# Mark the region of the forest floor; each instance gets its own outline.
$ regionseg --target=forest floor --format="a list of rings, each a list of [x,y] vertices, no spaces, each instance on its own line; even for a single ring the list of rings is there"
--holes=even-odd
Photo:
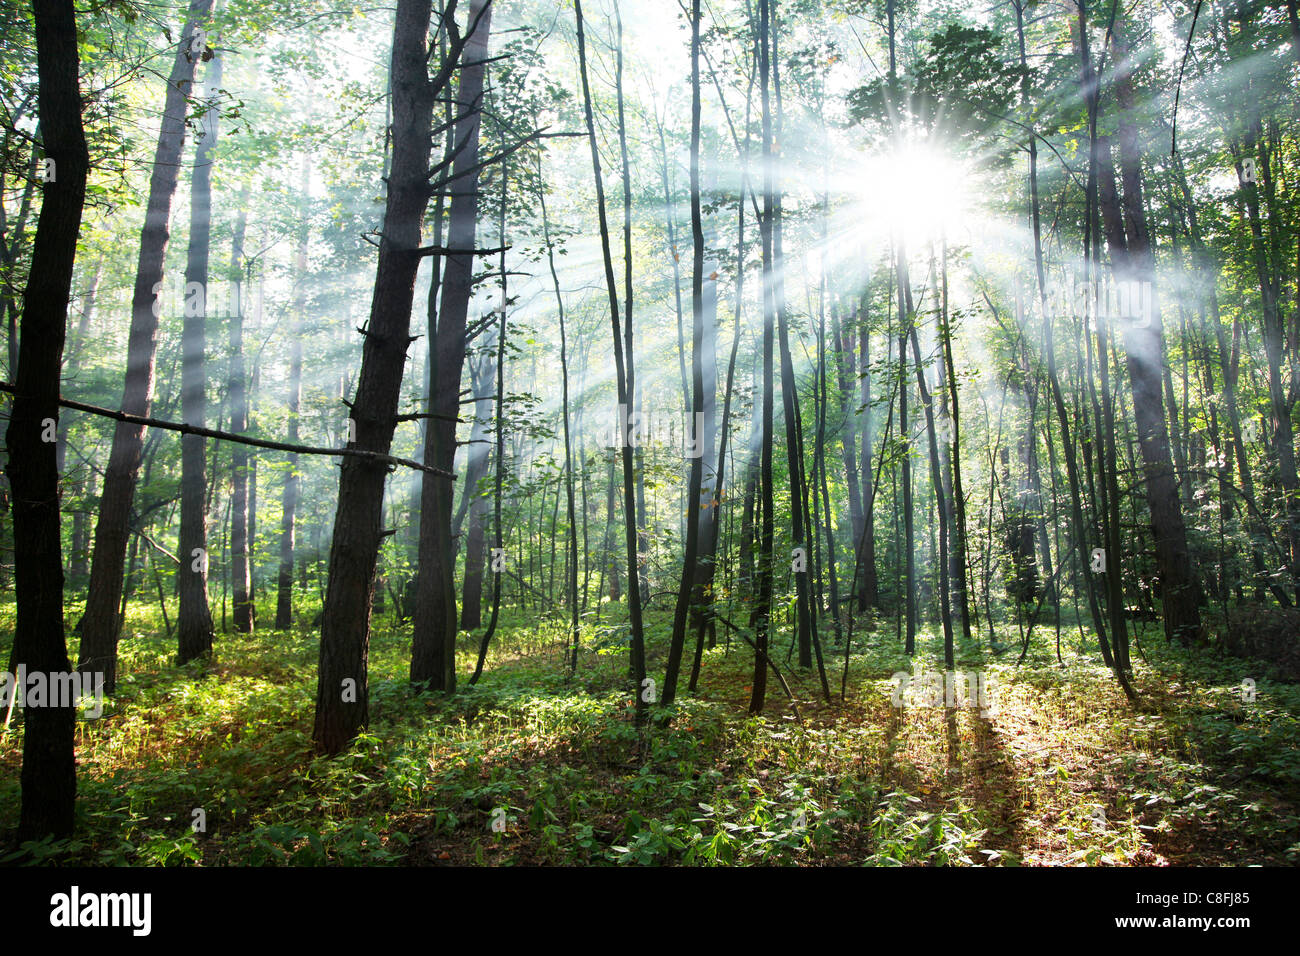
[[[874,632],[857,629],[844,702],[839,701],[843,648],[826,648],[833,703],[823,701],[816,673],[785,662],[787,628],[775,657],[795,696],[793,704],[771,680],[764,715],[748,715],[753,652],[738,640],[706,651],[699,695],[680,695],[672,716],[636,729],[626,670],[626,629],[609,623],[584,625],[584,649],[575,678],[563,664],[564,625],[506,613],[482,681],[451,696],[413,693],[406,680],[410,627],[379,618],[370,651],[370,726],[349,751],[333,760],[314,756],[310,747],[318,642],[316,630],[219,634],[216,661],[177,667],[156,612],[132,606],[123,640],[118,693],[99,719],[78,722],[79,829],[74,839],[0,851],[0,862],[104,864],[367,864],[1232,865],[1300,863],[1300,685],[1280,681],[1265,663],[1169,646],[1149,627],[1133,654],[1138,704],[1129,704],[1106,670],[1078,649],[1079,631],[1062,628],[1064,665],[1056,663],[1053,626],[1040,626],[1025,664],[1015,664],[1020,648],[959,647],[957,668],[990,681],[989,709],[893,707],[891,674],[941,668],[939,636],[926,631],[911,662],[901,651],[891,619]],[[17,822],[22,723],[15,719],[0,737],[0,843],[11,848]],[[659,607],[648,614],[649,674],[661,681],[672,610]],[[11,605],[0,608],[0,634],[13,633]],[[461,666],[473,664],[473,639],[463,634]],[[1245,677],[1255,681],[1254,701],[1242,690]]]

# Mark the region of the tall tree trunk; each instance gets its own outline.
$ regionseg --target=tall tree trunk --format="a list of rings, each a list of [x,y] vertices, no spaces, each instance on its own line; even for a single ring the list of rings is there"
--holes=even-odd
[[[898,309],[900,322],[899,347],[899,436],[903,444],[901,473],[903,520],[904,527],[903,558],[905,566],[904,586],[905,622],[905,652],[909,655],[914,654],[917,625],[917,611],[913,493],[911,466],[911,435],[908,411],[907,352],[908,333],[914,320],[910,280],[905,248],[900,238],[895,251],[896,261],[895,265]]]
[[[770,100],[771,55],[769,41],[770,0],[758,0],[759,22],[756,39],[759,60],[762,138],[763,206],[761,219],[763,331],[762,422],[759,478],[762,517],[757,568],[757,599],[752,608],[750,623],[755,635],[755,653],[749,709],[751,713],[761,713],[765,703],[767,672],[773,598],[774,492],[773,479],[774,383],[773,379],[776,308],[773,287],[773,224],[774,206],[772,114]]]
[[[15,398],[6,437],[15,542],[21,542],[14,555],[16,606],[12,666],[50,675],[68,672],[70,666],[64,634],[59,491],[55,444],[43,439],[47,422],[58,422],[61,366],[68,306],[85,195],[89,158],[81,117],[77,31],[72,0],[43,0],[34,6],[42,145],[45,156],[55,162],[55,178],[45,183],[22,312]],[[26,708],[18,841],[65,837],[73,831],[76,787],[74,702],[58,701],[52,706]]]
[[[467,475],[463,495],[470,501],[461,625],[462,630],[475,630],[481,626],[483,568],[486,551],[486,523],[490,503],[479,487],[488,472],[493,397],[495,393],[495,354],[476,361],[477,371],[471,370],[475,399],[475,417],[471,432],[471,442],[467,451]]]
[[[397,0],[390,73],[393,90],[393,158],[370,317],[365,333],[362,363],[352,414],[356,439],[351,446],[387,454],[394,434],[407,350],[423,220],[430,193],[431,119],[441,85],[429,82],[427,37],[430,21],[430,0]],[[342,463],[322,627],[313,741],[319,752],[339,753],[368,720],[367,670],[370,616],[377,556],[382,537],[381,518],[387,466],[361,458],[347,456]],[[455,10],[451,3],[442,25],[449,26]]]
[[[858,327],[862,407],[861,420],[863,507],[863,528],[860,536],[862,555],[861,565],[862,587],[859,610],[865,611],[869,608],[880,608],[875,538],[875,484],[871,477],[871,464],[873,457],[870,338],[870,328],[867,308],[870,300],[870,288],[863,293]],[[847,347],[852,348],[851,336]]]
[[[447,246],[458,253],[445,256],[437,330],[430,347],[435,358],[432,368],[434,388],[428,400],[431,414],[426,431],[425,463],[454,473],[460,388],[465,357],[468,305],[474,288],[472,251],[476,242],[479,170],[479,149],[485,65],[492,14],[491,0],[472,0],[469,10],[470,40],[464,47],[457,96],[456,144]],[[417,578],[417,604],[410,671],[410,681],[448,692],[456,690],[455,655],[458,630],[454,575],[456,550],[452,530],[453,485],[427,472],[423,477],[419,571]]]
[[[1258,182],[1242,182],[1250,236],[1251,256],[1261,294],[1264,345],[1267,368],[1267,382],[1272,433],[1267,445],[1281,499],[1284,521],[1283,536],[1287,546],[1291,582],[1300,601],[1300,481],[1297,471],[1292,413],[1295,403],[1294,389],[1288,389],[1283,380],[1282,367],[1285,350],[1285,338],[1280,301],[1281,263],[1272,261],[1278,251],[1276,240],[1269,244],[1261,223],[1260,197],[1261,189],[1269,206],[1269,221],[1275,231],[1279,217],[1275,208],[1275,188],[1269,138],[1263,135],[1258,113],[1251,117],[1245,138],[1247,155],[1259,151]]]
[[[780,357],[781,386],[785,424],[787,462],[790,474],[792,533],[792,547],[807,554],[811,544],[811,515],[808,496],[809,486],[805,470],[802,436],[803,429],[789,336],[789,313],[785,293],[785,260],[783,246],[783,183],[775,186],[772,231],[774,266],[773,277]],[[805,558],[802,571],[795,571],[798,660],[800,668],[811,668],[816,625],[808,569],[812,564]],[[769,33],[771,48],[770,69],[775,97],[774,154],[770,160],[780,169],[779,155],[783,132],[783,111],[780,80],[779,29],[776,0],[770,0]]]
[[[629,329],[625,347],[620,326],[617,284],[612,261],[604,188],[587,67],[584,26],[580,0],[575,0],[579,61],[587,135],[591,152],[596,191],[597,207],[607,290],[609,301],[615,358],[617,397],[619,407],[628,408],[635,389],[635,368]],[[631,627],[630,668],[634,684],[635,704],[638,723],[643,720],[649,700],[644,683],[646,673],[641,591],[639,581],[634,462],[633,449],[624,433],[620,442],[623,469],[624,517],[628,563],[629,618]]]
[[[632,225],[632,190],[625,110],[624,83],[623,27],[620,8],[616,0],[614,10],[616,24],[615,53],[616,58],[615,85],[617,108],[617,124],[622,176],[622,225],[624,276],[624,332],[626,359],[629,369],[635,365],[634,335],[634,308]],[[639,571],[637,579],[641,605],[647,605],[650,600],[650,541],[648,532],[645,487],[644,442],[638,442],[634,450],[636,490],[636,516]],[[632,413],[637,416],[643,415],[643,388],[638,384],[632,391]],[[677,299],[679,346],[681,333],[681,304],[678,290]],[[677,253],[674,248],[674,278],[679,288]],[[630,382],[635,376],[629,375]]]
[[[187,425],[206,427],[206,330],[209,295],[209,263],[212,199],[211,179],[217,141],[219,112],[213,96],[204,114],[202,134],[196,144],[191,187],[191,222],[185,278],[186,288],[182,341],[182,418]],[[178,662],[182,664],[211,654],[214,636],[207,584],[209,563],[206,521],[206,439],[199,435],[183,434],[181,440],[182,475],[181,486],[181,517],[178,549],[180,559],[178,628]],[[205,75],[205,84],[212,92],[220,88],[222,55],[216,52]]]
[[[1127,44],[1120,29],[1115,36],[1116,57],[1121,66],[1115,82],[1119,119],[1120,162],[1124,188],[1123,217],[1113,201],[1101,203],[1111,254],[1113,276],[1119,281],[1148,283],[1151,316],[1123,324],[1124,342],[1145,476],[1145,490],[1151,517],[1163,605],[1166,637],[1188,645],[1202,634],[1199,606],[1203,602],[1199,580],[1194,573],[1170,452],[1167,422],[1162,399],[1161,369],[1165,359],[1163,328],[1155,292],[1155,272],[1141,189],[1141,156],[1132,112],[1134,104]],[[1111,184],[1114,178],[1109,147],[1100,153],[1102,182]]]
[[[950,575],[960,609],[963,637],[967,642],[973,639],[968,588],[968,571],[969,565],[967,523],[961,464],[961,424],[959,394],[952,344],[951,318],[948,287],[948,249],[946,238],[942,242],[942,270],[941,329],[942,360],[948,390],[947,401],[951,431],[947,440],[951,442],[952,496],[954,508],[953,523],[953,558]]]
[[[691,0],[691,75],[692,109],[690,157],[690,194],[693,247],[692,282],[692,309],[693,323],[691,428],[695,431],[696,455],[691,458],[687,502],[687,532],[682,574],[674,615],[662,700],[665,706],[673,703],[684,648],[688,615],[697,575],[700,571],[697,565],[701,527],[700,512],[704,457],[711,449],[711,440],[706,453],[704,429],[697,424],[705,403],[704,370],[704,241],[700,189],[701,96],[700,85],[700,0]],[[716,301],[716,277],[712,281]]]
[[[232,447],[231,547],[233,606],[234,625],[237,631],[251,634],[255,627],[255,608],[252,600],[249,538],[248,533],[248,473],[249,457],[248,446],[236,444]],[[248,407],[243,349],[243,328],[244,306],[240,274],[244,267],[244,245],[247,216],[244,207],[248,192],[246,188],[241,193],[239,214],[235,225],[231,264],[232,279],[237,293],[231,300],[237,304],[229,318],[230,360],[228,394],[231,409],[230,430],[237,434],[248,428]]]
[[[164,259],[170,232],[170,212],[180,170],[185,136],[186,97],[199,56],[192,52],[198,26],[211,12],[214,0],[192,0],[168,82],[162,120],[153,163],[133,295],[122,412],[143,417],[150,416],[153,396]],[[86,672],[103,672],[105,693],[115,690],[119,614],[131,509],[141,461],[145,428],[139,425],[119,422],[115,429],[100,504],[85,612],[82,621],[78,668]]]
[[[833,302],[830,311],[832,340],[842,423],[840,429],[841,461],[844,469],[850,517],[851,539],[855,546],[863,537],[864,521],[858,460],[859,447],[856,415],[857,379],[856,358],[851,329],[847,332],[841,327],[839,302]],[[854,602],[860,600],[861,590],[857,580],[850,582],[851,598]],[[857,325],[855,318],[849,320],[852,327]]]
[[[302,344],[303,320],[306,310],[309,228],[310,154],[303,154],[301,197],[302,208],[299,223],[295,264],[296,284],[290,332],[290,359],[287,402],[288,418],[287,431],[289,443],[298,443],[300,434],[300,409],[302,394]],[[277,583],[277,605],[275,625],[277,630],[290,629],[293,621],[293,579],[296,556],[296,516],[301,479],[296,453],[288,456],[285,483],[282,492],[282,512],[279,548],[280,556]]]
[[[936,555],[940,579],[940,611],[944,640],[945,666],[951,671],[955,664],[948,563],[946,559],[949,543],[950,516],[948,500],[943,485],[943,471],[940,458],[933,397],[925,379],[925,369],[921,354],[915,324],[909,322],[912,347],[919,392],[926,421],[933,488],[938,513],[937,517],[939,542]],[[910,301],[908,305],[908,315],[914,314]]]
[[[570,414],[569,363],[565,305],[555,261],[555,244],[552,237],[546,201],[546,184],[542,174],[541,155],[539,150],[536,155],[537,195],[542,215],[543,235],[556,299],[560,336],[560,345],[562,401],[561,409],[565,459],[566,511],[568,522],[568,541],[567,584],[570,615],[570,674],[577,669],[580,636],[579,625],[580,607],[578,585],[578,548],[574,469],[573,439]],[[585,528],[586,512],[584,503],[583,515]]]

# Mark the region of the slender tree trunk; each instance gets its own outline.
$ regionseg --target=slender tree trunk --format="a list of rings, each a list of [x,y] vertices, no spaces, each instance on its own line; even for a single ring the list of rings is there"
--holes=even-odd
[[[255,608],[252,600],[250,557],[248,534],[248,447],[236,444],[232,448],[231,550],[233,577],[233,619],[237,631],[251,633],[255,627]],[[232,297],[232,302],[237,303],[229,319],[230,362],[228,392],[231,409],[230,431],[238,434],[248,428],[248,409],[243,352],[243,327],[244,305],[242,292]],[[231,271],[236,290],[243,290],[238,278],[244,266],[244,246],[246,215],[242,205],[247,201],[247,188],[240,196],[240,212],[235,226],[231,265]]]
[[[199,23],[209,15],[214,0],[192,0],[169,78],[158,142],[155,151],[132,300],[132,317],[127,349],[127,368],[121,411],[137,416],[149,417],[153,398],[164,259],[170,231],[170,212],[180,170],[185,136],[186,95],[199,57],[192,51]],[[131,510],[142,453],[145,427],[120,422],[115,429],[100,504],[85,613],[82,620],[78,669],[90,673],[103,671],[105,693],[115,690],[119,612]]]
[[[773,377],[776,309],[773,288],[773,224],[774,206],[772,113],[770,103],[770,59],[769,34],[770,0],[758,0],[759,22],[756,41],[759,49],[759,57],[762,139],[763,205],[760,227],[762,249],[763,355],[762,402],[762,427],[759,478],[762,517],[757,570],[757,599],[751,614],[751,625],[755,633],[755,655],[749,709],[751,713],[761,713],[765,703],[766,686],[773,593],[774,499],[773,474],[774,385]]]
[[[565,304],[555,261],[555,245],[551,232],[546,200],[546,184],[542,174],[540,150],[536,155],[536,172],[537,196],[542,216],[543,234],[556,301],[560,335],[560,346],[562,401],[561,410],[565,461],[564,474],[567,518],[568,522],[566,574],[570,615],[570,642],[569,661],[571,674],[577,670],[579,642],[578,539],[574,471],[573,439],[570,414],[569,365]],[[584,526],[586,513],[584,504]]]
[[[196,145],[191,187],[191,222],[185,279],[186,289],[182,342],[182,417],[185,423],[204,428],[206,424],[206,341],[207,307],[210,300],[209,263],[212,199],[211,178],[217,143],[219,114],[214,98],[203,116],[203,132]],[[206,438],[187,434],[181,437],[182,478],[179,558],[178,660],[180,664],[211,654],[213,642],[213,624],[209,606],[208,583],[209,562],[206,521]],[[205,85],[214,91],[220,87],[222,55],[216,51],[205,75]]]
[[[495,356],[490,355],[477,361],[478,373],[473,373],[475,402],[475,419],[471,431],[471,443],[468,448],[467,476],[463,494],[470,501],[461,630],[475,630],[481,626],[483,568],[486,552],[486,523],[490,503],[479,487],[488,472],[490,426],[492,415],[492,402],[495,392]]]
[[[1202,634],[1199,606],[1202,601],[1201,589],[1193,569],[1170,453],[1167,423],[1162,400],[1161,367],[1165,358],[1162,325],[1154,290],[1154,266],[1142,200],[1137,132],[1132,120],[1132,92],[1128,74],[1121,72],[1116,81],[1116,93],[1120,111],[1120,157],[1124,185],[1123,214],[1115,201],[1109,143],[1104,139],[1100,150],[1102,189],[1101,209],[1106,226],[1115,280],[1123,282],[1149,283],[1150,315],[1124,324],[1123,335],[1145,476],[1145,491],[1150,512],[1160,579],[1166,636],[1188,645]],[[1127,58],[1127,49],[1117,34],[1116,51],[1121,62]]]
[[[701,208],[700,177],[701,100],[699,58],[700,54],[700,0],[691,0],[691,65],[692,116],[690,158],[690,193],[693,246],[692,285],[693,345],[692,354],[692,396],[690,420],[695,433],[697,455],[691,459],[687,503],[687,531],[682,576],[675,609],[662,700],[665,707],[673,702],[685,643],[687,621],[696,578],[700,536],[700,504],[705,450],[703,428],[695,427],[705,403],[704,374],[704,239]],[[716,291],[716,278],[711,280]]]
[[[798,661],[800,668],[811,668],[816,629],[808,569],[811,565],[806,556],[811,547],[811,511],[808,498],[809,487],[804,464],[801,412],[789,338],[789,314],[785,294],[785,260],[783,248],[783,184],[775,186],[772,228],[774,267],[772,277],[778,326],[781,384],[785,424],[787,462],[790,474],[792,543],[795,550],[804,552],[803,571],[795,570]],[[770,0],[769,33],[771,48],[770,68],[776,104],[773,163],[780,170],[779,153],[783,130],[783,114],[780,79],[779,36],[779,19],[776,15],[776,0]]]
[[[503,487],[505,471],[505,422],[504,418],[505,376],[504,362],[508,313],[504,285],[505,279],[504,254],[503,250],[502,273],[503,291],[495,354],[496,367],[495,430],[495,470],[493,498],[494,520],[494,547],[498,555],[504,555],[503,505]],[[471,686],[476,684],[481,675],[491,641],[497,627],[501,606],[503,572],[494,572],[492,606],[488,625],[482,637],[474,672],[470,679]],[[501,221],[502,248],[505,249],[505,217]],[[505,182],[503,176],[503,210],[505,203]],[[542,183],[539,175],[539,190]]]
[[[620,7],[616,0],[614,10],[616,24],[615,53],[616,58],[615,85],[617,108],[617,124],[622,176],[622,228],[624,275],[624,314],[623,330],[627,363],[630,369],[635,363],[634,338],[634,308],[632,225],[632,190],[625,110],[623,76],[624,72],[623,29]],[[636,516],[638,560],[640,567],[637,579],[641,605],[647,605],[650,599],[650,547],[644,479],[644,442],[638,442],[634,450],[636,493]],[[629,386],[633,400],[631,410],[636,417],[644,414],[642,388]],[[681,306],[679,290],[677,298],[679,345],[681,332]],[[679,289],[677,254],[674,247],[674,277]],[[629,382],[635,378],[629,373]]]
[[[863,485],[863,528],[860,539],[863,543],[861,565],[862,587],[858,610],[865,612],[868,608],[880,608],[875,536],[875,486],[867,487],[873,456],[873,449],[870,347],[870,333],[867,307],[870,300],[870,288],[863,293],[858,332],[859,344],[862,410],[861,416]],[[850,337],[849,348],[853,344]]]
[[[915,546],[910,427],[908,411],[907,354],[908,335],[913,321],[912,299],[905,247],[900,240],[895,251],[896,263],[897,302],[900,322],[899,347],[899,435],[903,445],[901,469],[902,499],[904,534],[904,556],[905,652],[909,655],[915,654],[915,639],[917,627],[917,608],[915,562]]]
[[[617,401],[622,408],[628,408],[635,388],[635,370],[629,322],[626,352],[620,327],[617,284],[613,268],[604,188],[587,67],[584,26],[580,0],[575,0],[579,60],[587,134],[591,151],[606,283],[610,306],[616,371]],[[641,594],[639,580],[634,461],[633,450],[624,433],[620,442],[623,468],[624,516],[628,562],[629,615],[631,628],[630,661],[638,723],[643,720],[649,700],[644,683],[646,673]]]
[[[479,173],[479,142],[482,114],[484,76],[492,12],[491,0],[472,0],[469,10],[470,38],[463,50],[457,99],[456,144],[447,246],[459,252],[445,257],[436,335],[430,345],[436,358],[432,367],[435,379],[429,401],[432,417],[426,430],[425,462],[454,473],[457,417],[466,347],[466,323],[473,286],[473,257],[460,251],[473,249],[476,241]],[[423,480],[420,553],[410,681],[448,692],[455,691],[457,620],[454,576],[456,549],[452,531],[453,486],[439,477],[426,473]]]
[[[290,360],[287,403],[288,415],[288,442],[299,442],[303,352],[302,346],[303,318],[306,312],[309,226],[310,155],[304,154],[303,161],[301,199],[303,206],[298,230],[295,269],[297,280],[290,333]],[[286,477],[282,495],[282,510],[280,544],[280,560],[277,583],[277,607],[275,624],[276,630],[286,630],[293,625],[293,580],[296,539],[296,516],[301,479],[297,454],[288,456]]]
[[[967,518],[961,466],[961,421],[958,385],[952,347],[951,317],[948,289],[948,248],[945,237],[942,248],[942,275],[941,340],[948,393],[951,450],[952,494],[954,509],[953,530],[954,534],[953,549],[954,558],[950,573],[960,607],[963,638],[968,642],[973,639],[968,588],[968,569],[970,564],[968,552]]]

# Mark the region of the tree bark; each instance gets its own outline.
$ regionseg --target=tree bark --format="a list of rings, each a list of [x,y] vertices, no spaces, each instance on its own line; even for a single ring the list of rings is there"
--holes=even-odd
[[[1167,423],[1162,397],[1162,367],[1165,360],[1163,328],[1155,292],[1155,269],[1143,204],[1138,133],[1132,117],[1133,97],[1129,67],[1120,68],[1115,83],[1119,111],[1120,162],[1124,189],[1122,218],[1114,199],[1114,174],[1108,144],[1100,150],[1100,174],[1105,185],[1101,206],[1110,246],[1113,276],[1119,281],[1150,283],[1150,321],[1124,323],[1123,336],[1145,476],[1145,491],[1149,507],[1160,579],[1166,637],[1188,645],[1202,634],[1199,606],[1203,603],[1200,584],[1194,572],[1170,453]],[[1125,64],[1129,56],[1122,32],[1117,30],[1115,42],[1117,61]]]
[[[209,268],[212,198],[211,178],[217,142],[219,113],[212,100],[203,115],[203,132],[196,144],[191,186],[191,220],[185,280],[186,286],[182,340],[182,419],[187,425],[206,427],[206,328],[210,295]],[[208,594],[208,553],[206,519],[206,439],[200,435],[184,434],[181,439],[182,476],[179,557],[178,662],[182,664],[211,654],[214,634]],[[205,76],[205,86],[212,90],[220,88],[222,55],[215,52]]]
[[[393,90],[393,158],[369,324],[365,331],[362,364],[352,411],[357,447],[387,454],[394,431],[407,352],[423,216],[428,203],[432,113],[439,90],[429,79],[427,39],[430,21],[430,0],[397,0],[390,73]],[[319,752],[338,754],[368,720],[367,668],[370,618],[376,562],[382,537],[381,516],[387,467],[351,457],[342,463],[322,627],[313,741]],[[454,2],[443,20],[445,26],[454,15]]]
[[[687,532],[682,574],[674,615],[662,700],[665,707],[673,702],[685,643],[686,630],[691,600],[694,595],[701,530],[701,493],[705,454],[711,451],[711,440],[706,453],[704,429],[696,427],[697,415],[702,414],[705,402],[704,371],[704,241],[700,189],[701,100],[699,63],[700,51],[700,0],[691,0],[691,82],[692,106],[690,161],[690,194],[693,253],[691,297],[693,322],[691,427],[695,430],[696,456],[691,459],[687,500]],[[716,276],[710,280],[714,285],[716,300]]]
[[[232,449],[232,486],[230,543],[232,567],[233,617],[236,630],[243,633],[253,633],[255,626],[255,608],[252,600],[250,559],[248,482],[249,456],[247,446],[235,445]],[[241,433],[248,428],[248,405],[243,348],[243,324],[244,306],[240,273],[244,267],[244,244],[246,225],[246,212],[242,209],[248,193],[245,189],[241,195],[241,210],[235,226],[231,266],[232,277],[239,294],[231,299],[239,304],[229,319],[230,361],[228,395],[231,408],[230,430]]]
[[[170,212],[180,169],[185,138],[186,88],[191,85],[198,57],[190,51],[198,24],[210,14],[214,0],[192,0],[169,78],[160,131],[154,157],[134,287],[122,411],[146,418],[150,413],[153,399],[164,258],[170,233]],[[85,613],[82,619],[78,669],[87,672],[103,671],[105,694],[115,690],[118,637],[121,625],[119,614],[131,509],[143,450],[144,426],[122,422],[115,429],[100,504]]]
[[[423,481],[420,553],[410,681],[451,693],[456,687],[455,655],[458,626],[454,576],[456,549],[452,531],[453,486],[440,479]],[[467,312],[474,285],[472,255],[454,254],[445,256],[436,334],[431,342],[433,389],[429,399],[431,418],[426,429],[425,462],[454,472],[461,378],[465,359]],[[463,47],[458,88],[455,157],[452,170],[453,189],[448,230],[448,248],[472,251],[476,240],[479,169],[479,141],[482,113],[483,83],[492,11],[491,0],[471,0],[468,41]]]
[[[618,406],[627,408],[635,391],[635,367],[629,328],[625,346],[620,323],[617,285],[612,262],[605,196],[587,67],[584,26],[580,0],[575,0],[579,60],[587,134],[591,153],[596,190],[597,208],[614,346]],[[630,669],[634,684],[634,704],[639,725],[644,719],[649,701],[643,687],[646,672],[641,590],[639,580],[635,484],[634,450],[624,433],[620,442],[623,471],[624,517],[628,563],[629,616],[631,629],[630,652]]]
[[[21,542],[14,555],[16,611],[12,666],[50,675],[70,671],[64,632],[58,473],[55,444],[42,439],[48,422],[57,422],[60,374],[68,308],[90,159],[82,124],[76,20],[72,0],[41,0],[34,5],[40,121],[44,155],[55,162],[55,178],[45,183],[22,312],[15,401],[6,435],[15,542]],[[18,841],[65,837],[73,831],[76,787],[74,702],[61,701],[62,706],[27,707],[25,714]]]
[[[302,208],[298,231],[295,270],[297,279],[290,332],[290,359],[287,402],[288,418],[287,430],[290,443],[298,443],[300,435],[300,410],[302,394],[302,342],[303,320],[306,310],[309,227],[308,209],[311,165],[310,155],[304,155],[301,194]],[[275,625],[277,630],[288,630],[293,624],[293,579],[296,556],[296,516],[301,479],[296,453],[287,458],[287,469],[282,496],[281,532],[279,545],[280,557],[277,581],[277,605]]]

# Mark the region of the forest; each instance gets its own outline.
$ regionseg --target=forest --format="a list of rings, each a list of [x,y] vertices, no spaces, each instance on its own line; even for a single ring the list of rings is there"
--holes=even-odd
[[[1300,0],[397,0],[371,7],[325,0],[0,0],[0,506],[0,862],[10,866],[1289,866],[1300,858]]]

